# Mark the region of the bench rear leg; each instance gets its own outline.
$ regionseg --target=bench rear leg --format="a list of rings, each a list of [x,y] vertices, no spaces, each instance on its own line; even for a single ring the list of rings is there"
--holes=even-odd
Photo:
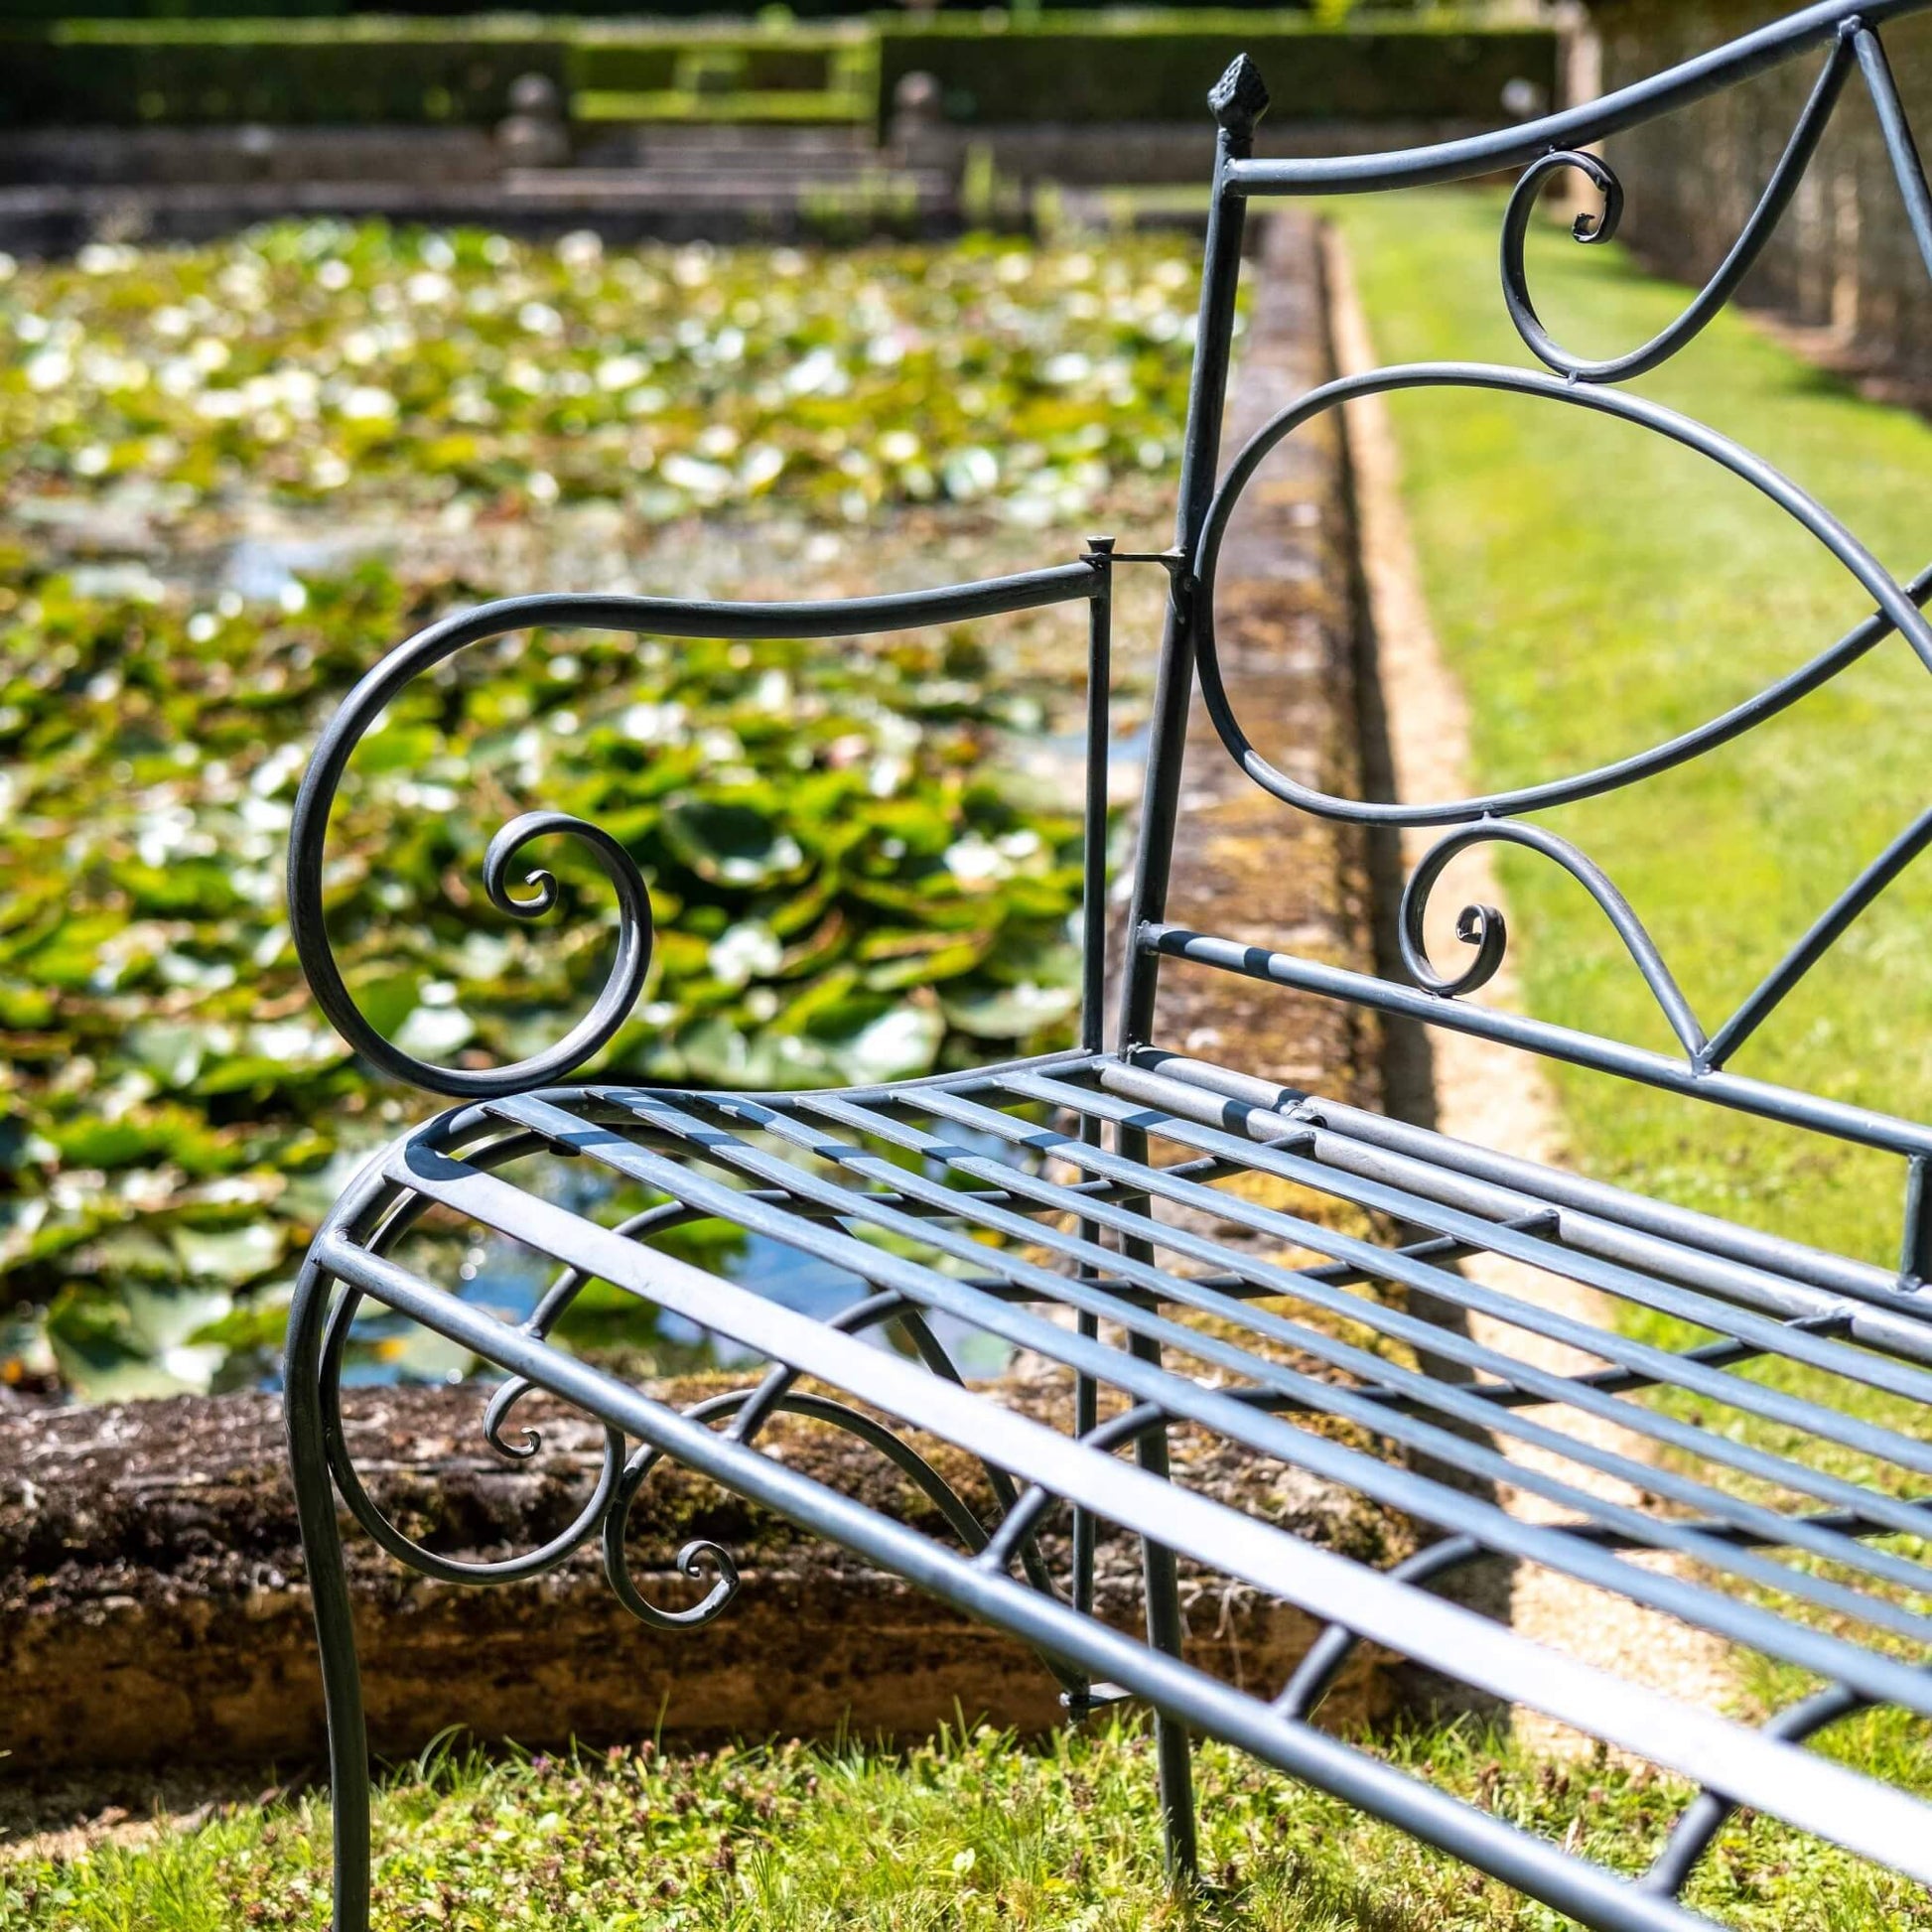
[[[1198,1873],[1198,1857],[1190,1740],[1184,1725],[1157,1710],[1155,1717],[1156,1755],[1169,1876],[1177,1885],[1190,1885]],[[1173,1551],[1143,1536],[1142,1541],[1147,1634],[1152,1647],[1178,1658],[1183,1648],[1176,1560]],[[1165,1425],[1142,1433],[1135,1442],[1139,1466],[1166,1479],[1170,1477],[1168,1431]],[[1122,1156],[1145,1163],[1149,1154],[1146,1134],[1122,1126],[1118,1145]],[[1160,1363],[1161,1344],[1136,1334],[1129,1337],[1130,1352],[1140,1359]],[[1151,1262],[1156,1258],[1151,1244],[1128,1236],[1121,1245],[1132,1259]],[[1152,1217],[1152,1202],[1143,1194],[1136,1202],[1139,1211]]]
[[[329,1742],[334,1852],[334,1932],[367,1932],[370,1900],[370,1779],[357,1656],[336,1494],[329,1459],[321,1395],[323,1335],[331,1298],[331,1281],[311,1262],[305,1266],[292,1303],[286,1357],[284,1406],[293,1484],[320,1650]]]
[[[1198,1860],[1189,1735],[1183,1724],[1158,1711],[1155,1716],[1156,1754],[1169,1875],[1177,1884],[1191,1884],[1197,1873]],[[1142,1543],[1148,1640],[1153,1647],[1177,1658],[1182,1655],[1182,1626],[1175,1556],[1172,1550],[1143,1536]],[[1166,1426],[1144,1433],[1137,1442],[1137,1459],[1143,1468],[1166,1479],[1170,1474]],[[1133,1353],[1158,1361],[1161,1347],[1134,1337]]]

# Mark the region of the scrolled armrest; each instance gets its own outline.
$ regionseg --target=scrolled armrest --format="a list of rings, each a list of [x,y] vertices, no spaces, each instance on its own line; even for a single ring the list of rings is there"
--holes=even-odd
[[[562,1080],[610,1041],[624,1022],[646,982],[654,935],[649,891],[633,858],[614,836],[586,821],[558,811],[530,811],[511,819],[492,837],[483,862],[484,891],[496,909],[520,921],[538,918],[558,902],[556,880],[540,868],[524,875],[533,897],[511,897],[510,868],[527,846],[551,835],[575,840],[594,857],[617,893],[620,916],[618,954],[591,1011],[559,1042],[523,1060],[493,1068],[454,1068],[422,1060],[382,1035],[356,1006],[337,963],[325,920],[324,860],[331,812],[351,756],[388,706],[411,682],[469,645],[536,626],[712,638],[832,638],[957,621],[1105,595],[1105,571],[1084,561],[1024,574],[904,595],[799,603],[707,602],[622,596],[535,595],[493,602],[444,618],[389,653],[359,681],[326,728],[299,786],[289,831],[288,897],[292,938],[311,991],[343,1038],[375,1067],[427,1091],[467,1100],[501,1098]]]
[[[554,907],[559,894],[553,874],[538,868],[524,877],[534,897],[512,897],[510,868],[526,847],[547,836],[569,837],[588,849],[612,883],[619,900],[620,924],[617,959],[590,1013],[560,1042],[529,1058],[496,1069],[440,1066],[418,1058],[378,1032],[356,1006],[334,956],[324,913],[324,858],[331,812],[346,766],[358,744],[406,686],[460,649],[534,624],[636,629],[640,599],[534,597],[488,604],[442,620],[390,653],[354,687],[324,733],[299,787],[290,830],[288,894],[292,937],[311,990],[337,1031],[360,1055],[385,1072],[431,1092],[472,1100],[502,1097],[562,1078],[614,1037],[645,984],[653,942],[652,905],[642,874],[621,844],[601,828],[560,811],[523,812],[496,831],[485,853],[483,876],[487,897],[500,912],[521,920],[534,920]]]

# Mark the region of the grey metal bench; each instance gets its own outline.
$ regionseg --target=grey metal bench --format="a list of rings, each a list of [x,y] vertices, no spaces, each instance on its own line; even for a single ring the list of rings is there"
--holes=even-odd
[[[1932,628],[1919,612],[1932,572],[1902,588],[1825,508],[1728,438],[1612,386],[1686,344],[1733,291],[1787,204],[1855,70],[1863,74],[1923,252],[1932,265],[1932,202],[1874,29],[1926,0],[1837,0],[1642,85],[1499,134],[1448,146],[1329,161],[1257,160],[1251,133],[1267,100],[1258,74],[1237,61],[1209,97],[1219,129],[1175,544],[1154,560],[1098,542],[1059,567],[913,596],[800,606],[675,603],[623,597],[527,597],[443,621],[384,659],[331,724],[303,784],[291,836],[291,908],[311,987],[344,1035],[375,1066],[458,1103],[372,1159],[315,1240],[294,1301],[286,1351],[288,1428],[326,1681],[335,1796],[336,1926],[360,1932],[369,1904],[368,1768],[337,1503],[404,1564],[448,1582],[505,1584],[538,1574],[594,1537],[624,1605],[650,1626],[695,1630],[722,1610],[740,1584],[728,1551],[695,1542],[679,1558],[697,1601],[669,1609],[647,1601],[624,1566],[630,1501],[662,1458],[673,1458],[1028,1642],[1078,1715],[1123,1695],[1155,1712],[1169,1858],[1183,1876],[1195,1861],[1188,1738],[1228,1739],[1588,1924],[1621,1931],[1705,1923],[1677,1902],[1684,1881],[1729,1813],[1748,1805],[1882,1863],[1932,1880],[1932,1810],[1899,1789],[1801,1747],[1834,1719],[1876,1704],[1932,1716],[1923,1561],[1932,1445],[1855,1414],[1849,1391],[1932,1402],[1932,1128],[1731,1073],[1726,1062],[1802,976],[1932,838],[1932,811],[1906,827],[1717,1032],[1705,1034],[1627,901],[1583,853],[1531,816],[1546,807],[1637,783],[1783,710],[1894,633],[1932,668]],[[653,939],[646,885],[624,847],[600,829],[551,812],[516,818],[483,863],[497,910],[524,919],[555,897],[543,873],[532,897],[510,895],[512,864],[551,836],[577,840],[606,871],[622,914],[616,963],[594,1010],[559,1046],[500,1071],[425,1065],[386,1039],[355,1009],[323,924],[324,840],[352,749],[397,692],[457,650],[534,624],[707,637],[832,637],[1084,603],[1090,623],[1085,976],[1080,1044],[1070,1051],[896,1085],[800,1095],[713,1093],[564,1083],[613,1036],[642,986]],[[1735,710],[1635,758],[1492,797],[1397,806],[1311,792],[1272,766],[1249,742],[1223,688],[1216,655],[1214,585],[1228,517],[1268,454],[1307,422],[1356,396],[1446,385],[1604,412],[1692,449],[1764,492],[1863,587],[1876,613],[1815,659]],[[1164,968],[1213,969],[1467,1034],[1899,1157],[1904,1243],[1896,1272],[1771,1236],[1162,1049],[1157,991]],[[1375,190],[1520,170],[1502,245],[1505,301],[1524,340],[1552,372],[1456,364],[1379,370],[1326,384],[1270,421],[1222,474],[1218,450],[1247,204],[1256,198]],[[1743,236],[1711,284],[1655,342],[1612,362],[1587,363],[1545,334],[1532,305],[1522,255],[1532,204],[1560,170],[1580,171],[1607,198],[1587,241],[1613,229],[1620,191],[1586,145],[1709,94],[1781,61],[1823,49],[1816,91]],[[489,1400],[485,1434],[506,1454],[528,1451],[503,1433],[524,1390],[557,1395],[606,1428],[606,1456],[581,1515],[549,1547],[498,1563],[465,1563],[418,1546],[373,1504],[345,1452],[338,1400],[346,1335],[368,1302],[450,1337],[510,1377]],[[1466,1804],[1310,1721],[1351,1646],[1364,1639],[1682,1775],[1703,1792],[1640,1876],[1617,1874]],[[1295,809],[1442,837],[1408,880],[1401,944],[1413,985],[1196,931],[1167,917],[1182,751],[1194,680],[1227,749],[1251,777]],[[1566,868],[1612,922],[1682,1044],[1681,1056],[1472,1003],[1506,939],[1493,909],[1469,908],[1458,927],[1474,955],[1458,972],[1434,965],[1423,911],[1445,864],[1460,849],[1504,840]],[[1754,1730],[1549,1649],[1448,1598],[1437,1587],[1458,1568],[1496,1557],[1548,1568],[1798,1669],[1823,1687]],[[1114,572],[1154,562],[1172,579],[1113,1044],[1102,1043],[1109,619]],[[1281,1459],[1413,1517],[1433,1541],[1389,1573],[1305,1541],[1169,1479],[1170,1431]],[[763,1365],[742,1390],[677,1414],[545,1341],[570,1300],[593,1278],[725,1338]],[[1181,1659],[1178,1560],[1303,1608],[1327,1627],[1290,1682],[1259,1693],[1211,1679]],[[519,1327],[395,1259],[401,1239],[430,1213],[555,1265],[555,1286]],[[822,1321],[665,1253],[665,1234],[720,1221],[847,1272],[865,1294]],[[931,1537],[795,1471],[759,1446],[784,1411],[845,1431],[891,1460],[952,1526]],[[966,1387],[937,1336],[935,1317],[1054,1366],[1073,1394],[1071,1438]],[[1708,1337],[1678,1351],[1458,1272],[1461,1259],[1499,1256]],[[655,1203],[618,1228],[516,1177],[531,1163],[564,1158],[649,1191]],[[1105,1627],[1090,1612],[1102,1525],[1141,1540],[1146,1636]],[[982,1523],[915,1444],[936,1439],[980,1460],[999,1500]],[[1273,1198],[1359,1209],[1356,1237],[1225,1186],[1241,1175],[1278,1182]],[[1041,1528],[1070,1514],[1070,1575],[1048,1573]],[[1598,1367],[1558,1374],[1539,1341],[1580,1348]],[[1854,1451],[1863,1481],[1817,1467],[1818,1446]],[[1647,1394],[1696,1396],[1714,1427]],[[865,1338],[895,1323],[907,1345],[894,1353]],[[1511,1513],[1499,1488],[1545,1506]]]

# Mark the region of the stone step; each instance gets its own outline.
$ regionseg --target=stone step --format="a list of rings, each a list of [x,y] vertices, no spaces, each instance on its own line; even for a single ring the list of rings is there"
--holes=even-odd
[[[855,170],[845,173],[767,169],[709,170],[680,169],[513,171],[502,178],[502,192],[511,197],[545,201],[615,202],[643,205],[766,201],[785,207],[811,195],[887,191],[913,195],[921,204],[951,199],[951,178],[937,171]]]

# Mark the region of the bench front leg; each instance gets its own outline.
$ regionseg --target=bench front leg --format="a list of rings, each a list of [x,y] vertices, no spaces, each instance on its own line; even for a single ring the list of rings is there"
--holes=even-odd
[[[324,1337],[334,1283],[312,1258],[305,1264],[292,1302],[285,1362],[284,1408],[293,1485],[320,1651],[329,1746],[334,1852],[333,1932],[368,1932],[370,1900],[370,1776],[359,1670],[341,1527],[330,1460],[322,1389]]]

